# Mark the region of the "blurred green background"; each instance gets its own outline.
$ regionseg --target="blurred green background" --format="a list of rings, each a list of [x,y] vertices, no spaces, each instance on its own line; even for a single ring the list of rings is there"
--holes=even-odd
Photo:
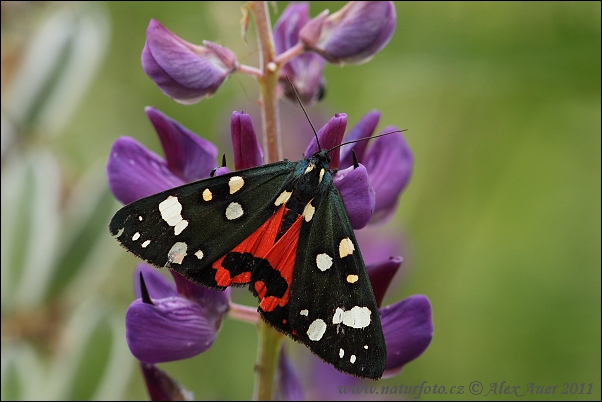
[[[309,108],[310,116],[346,112],[351,126],[370,109],[382,110],[381,128],[390,123],[409,130],[406,135],[415,157],[414,175],[400,202],[396,217],[386,228],[403,232],[406,273],[401,284],[387,293],[385,305],[420,292],[432,301],[435,332],[430,348],[396,377],[377,384],[467,385],[478,379],[488,391],[491,383],[505,381],[511,385],[559,385],[555,395],[526,395],[524,399],[599,400],[601,383],[600,206],[601,116],[600,93],[600,2],[498,3],[397,3],[397,30],[388,46],[366,65],[325,68],[328,92],[323,103]],[[107,222],[119,206],[107,190],[104,168],[112,142],[120,135],[132,136],[156,152],[162,151],[142,108],[152,105],[226,150],[230,112],[244,104],[253,109],[258,90],[252,78],[237,75],[226,82],[214,97],[192,106],[182,106],[163,95],[141,70],[140,59],[147,23],[153,17],[181,37],[196,44],[208,39],[233,49],[244,64],[257,65],[254,30],[249,33],[247,46],[240,38],[241,3],[120,2],[104,3],[2,3],[2,399],[147,399],[141,376],[124,340],[123,316],[132,299],[131,274],[136,262],[109,237]],[[211,350],[190,360],[160,365],[200,399],[249,399],[252,394],[257,341],[255,327],[227,319]],[[560,395],[566,384],[593,384],[592,394]],[[26,68],[23,61],[36,37],[49,41],[33,53],[34,67]],[[344,2],[311,3],[312,17],[327,7],[335,12]],[[463,395],[421,395],[421,399],[474,399],[468,392]],[[243,292],[236,292],[237,301],[255,303]],[[54,17],[54,28],[40,35]],[[507,399],[491,393],[483,399]],[[294,106],[284,111],[301,115]],[[280,13],[287,3],[276,2]],[[37,79],[43,70],[47,80]]]

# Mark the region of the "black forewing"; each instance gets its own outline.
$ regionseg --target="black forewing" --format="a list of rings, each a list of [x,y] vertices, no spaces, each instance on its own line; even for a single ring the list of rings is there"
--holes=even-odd
[[[117,212],[110,223],[110,231],[126,249],[154,266],[171,268],[193,281],[211,287],[217,287],[214,278],[214,270],[210,268],[212,263],[224,255],[248,236],[272,215],[276,209],[274,202],[297,165],[288,160],[202,180],[165,191],[130,203]],[[177,235],[175,228],[166,222],[159,209],[159,205],[171,196],[176,198],[181,207],[180,217],[187,222],[187,226]],[[226,210],[233,203],[238,204],[243,213],[239,218],[227,219]],[[232,195],[229,183],[232,177],[241,177],[245,184]],[[211,194],[211,199],[206,201],[208,197],[207,189]]]
[[[340,370],[362,377],[373,378],[381,378],[386,362],[386,349],[377,306],[361,254],[340,195],[332,183],[331,174],[326,174],[319,193],[315,200],[316,211],[311,221],[302,224],[295,268],[292,283],[289,310],[291,327],[299,340],[310,348],[314,353]],[[322,254],[332,257],[332,265],[324,271],[318,268],[316,257]],[[349,239],[354,249],[352,253],[340,258],[340,244],[342,239]],[[311,340],[319,337],[321,324],[318,320],[323,320],[325,329],[319,340]],[[370,311],[368,325],[363,326],[366,318],[366,309]],[[349,326],[350,319],[358,319],[358,323]]]

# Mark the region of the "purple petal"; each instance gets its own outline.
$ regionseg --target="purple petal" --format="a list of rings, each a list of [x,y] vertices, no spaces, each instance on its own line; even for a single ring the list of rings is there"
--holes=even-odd
[[[250,116],[247,114],[234,111],[231,118],[231,132],[234,154],[234,160],[235,170],[239,170],[259,166],[263,163],[263,154],[262,149],[257,139]]]
[[[375,196],[374,191],[370,185],[366,168],[360,164],[357,168],[351,167],[343,170],[339,170],[333,177],[333,181],[339,192],[343,200],[352,228],[358,230],[366,226],[370,219],[374,210],[375,202]]]
[[[145,110],[158,135],[165,153],[168,168],[186,182],[190,182],[208,177],[211,171],[216,166],[217,147],[210,142],[201,138],[164,114],[151,107],[147,107]]]
[[[353,141],[370,137],[374,132],[379,122],[381,115],[380,111],[374,110],[370,111],[359,120],[349,132],[343,142]],[[369,140],[365,140],[350,144],[341,147],[341,167],[353,166],[352,150],[355,151],[358,161],[362,162],[366,148],[368,144]]]
[[[405,255],[403,244],[403,240],[398,228],[391,228],[392,230],[387,230],[381,226],[371,225],[355,233],[359,245],[362,252],[362,257],[367,265],[379,263],[394,256]]]
[[[145,380],[145,384],[151,401],[174,401],[193,400],[193,394],[184,388],[165,372],[154,365],[140,362],[140,366]]]
[[[303,104],[309,105],[321,99],[325,89],[325,81],[323,75],[325,60],[316,53],[305,52],[284,65],[280,71],[280,77],[284,90],[285,96],[291,100],[297,101],[295,94],[288,81],[287,77],[291,80]],[[309,7],[307,3],[289,3],[274,27],[274,38],[276,53],[280,54],[296,45],[299,40],[299,31],[309,20]]]
[[[372,218],[372,222],[377,222],[384,221],[396,207],[398,198],[408,183],[412,174],[413,160],[413,156],[411,151],[401,133],[388,135],[374,139],[363,160],[369,174],[370,182],[376,194],[376,207]],[[382,132],[391,132],[398,129],[393,126],[389,126]]]
[[[423,353],[431,342],[434,330],[433,326],[431,305],[427,297],[423,295],[413,295],[392,305],[379,309],[380,316],[387,349],[387,363],[383,378],[387,378],[398,374],[405,364],[415,359]]]
[[[282,346],[280,351],[276,376],[274,393],[275,395],[275,400],[294,401],[304,400],[304,396],[303,387],[298,373],[292,363],[288,358],[283,346]]]
[[[391,283],[391,281],[401,266],[403,259],[397,256],[398,257],[390,257],[389,259],[373,264],[369,265],[366,267],[377,304],[380,307],[386,291]]]
[[[229,307],[230,297],[230,287],[223,290],[210,289],[200,285],[195,284],[171,269],[171,273],[173,277],[179,294],[198,303],[202,307],[206,317],[213,317],[218,329],[221,324],[221,320],[223,316],[227,311]]]
[[[138,360],[148,363],[155,363],[173,361],[192,357],[207,350],[214,341],[217,331],[212,319],[207,319],[199,304],[190,300],[180,297],[169,297],[152,301],[154,305],[147,304],[140,299],[135,300],[128,308],[125,319],[126,323],[126,339],[132,353]]]
[[[299,3],[289,3],[282,13],[274,26],[273,32],[275,49],[277,54],[280,54],[296,45],[299,40],[299,31],[309,20],[309,5],[305,2]]]
[[[165,161],[133,139],[128,137],[119,137],[112,146],[107,165],[108,184],[115,197],[125,205],[134,201],[183,184],[183,181],[169,170]]]
[[[137,265],[134,271],[133,281],[134,285],[134,293],[137,298],[141,298],[140,273],[142,273],[147,290],[151,299],[160,299],[168,297],[177,296],[178,294],[173,283],[160,273],[158,269],[150,266],[145,263],[141,262],[137,264]]]
[[[388,43],[392,36],[396,25],[396,11],[392,2],[376,1],[372,2],[366,1],[348,2],[340,11],[325,18],[321,24],[310,22],[300,31],[300,36],[307,48],[314,50],[333,63],[361,64],[369,60]]]
[[[322,150],[327,150],[341,144],[347,124],[347,115],[343,113],[340,113],[331,118],[328,123],[319,130],[318,133],[319,142]],[[329,165],[331,169],[335,169],[339,167],[340,159],[340,151],[338,147],[330,153],[331,161]],[[319,151],[315,136],[304,153],[306,158],[311,157],[314,153]]]
[[[206,43],[207,47],[194,45],[180,38],[168,30],[155,20],[151,19],[147,31],[147,37],[141,58],[144,71],[159,87],[164,93],[180,103],[189,104],[197,102],[206,96],[213,94],[223,82],[236,68],[235,56],[231,51],[218,45]]]
[[[309,368],[305,370],[309,375],[311,387],[307,389],[306,394],[307,400],[312,400],[319,401],[323,400],[327,401],[332,400],[360,400],[365,399],[366,395],[354,394],[350,391],[346,393],[342,391],[346,386],[348,390],[360,386],[365,383],[359,378],[336,370],[333,365],[324,362],[313,354],[309,358]],[[310,354],[308,352],[303,354]]]

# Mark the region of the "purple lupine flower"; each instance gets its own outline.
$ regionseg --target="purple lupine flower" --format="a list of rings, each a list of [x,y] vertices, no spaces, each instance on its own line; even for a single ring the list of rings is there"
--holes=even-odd
[[[195,103],[207,96],[212,96],[228,76],[236,70],[237,66],[236,56],[233,52],[226,48],[211,42],[203,41],[204,46],[194,45],[178,37],[152,18],[147,29],[145,45],[142,52],[141,58],[143,70],[157,85],[164,93],[178,102],[185,104]]]
[[[141,262],[135,270],[134,282],[137,299],[131,303],[126,312],[126,340],[133,355],[142,362],[152,364],[189,358],[205,351],[211,346],[221,325],[222,319],[228,308],[230,292],[229,288],[223,291],[209,289],[191,283],[177,273],[171,271],[177,287],[172,285],[155,269]]]
[[[297,101],[295,94],[286,78],[288,77],[297,91],[299,97],[304,104],[309,105],[318,101],[323,97],[325,90],[325,80],[323,76],[323,71],[326,60],[316,53],[306,52],[294,58],[283,66],[279,73],[285,96],[291,100]],[[292,48],[299,43],[299,31],[309,20],[309,7],[307,3],[290,3],[285,9],[273,28],[276,53],[279,55]]]
[[[368,61],[389,42],[395,29],[396,23],[396,13],[394,3],[387,1],[353,1],[348,3],[340,10],[329,16],[327,11],[322,13],[307,23],[299,32],[299,36],[307,49],[315,51],[329,61],[336,64],[360,64]]]
[[[216,164],[217,148],[210,142],[199,137],[172,119],[153,108],[147,107],[145,110],[159,137],[165,153],[165,160],[147,149],[134,139],[127,137],[122,137],[116,140],[112,147],[107,165],[107,173],[109,186],[115,197],[122,203],[126,204],[145,197],[189,182],[208,177]]]
[[[375,193],[375,203],[374,212],[371,218],[371,223],[383,222],[389,219],[395,211],[398,199],[410,180],[413,166],[413,155],[403,136],[395,126],[388,126],[380,133],[392,133],[367,141],[362,141],[342,146],[341,157],[341,170],[353,165],[352,155],[354,151],[358,161],[366,166],[370,183]],[[353,128],[344,141],[350,141],[371,137],[380,118],[380,112],[374,110],[367,113]]]
[[[388,126],[382,133],[392,133],[381,137],[349,144],[334,150],[329,154],[332,159],[330,168],[340,168],[333,178],[335,185],[342,195],[353,229],[362,229],[369,221],[380,222],[390,218],[395,210],[399,196],[407,185],[411,176],[413,161],[412,154],[402,135],[396,127]],[[342,143],[347,121],[346,114],[336,114],[318,133],[321,149],[329,149]],[[345,141],[350,141],[371,137],[380,117],[380,111],[370,111],[351,130]],[[316,139],[313,138],[304,155],[308,157],[318,150]],[[357,168],[354,164],[352,154],[355,150],[358,163]],[[373,144],[367,149],[368,141]]]

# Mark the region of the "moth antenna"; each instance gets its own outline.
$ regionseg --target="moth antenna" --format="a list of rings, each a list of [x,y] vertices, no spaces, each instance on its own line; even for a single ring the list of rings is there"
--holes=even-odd
[[[224,152],[222,159],[222,167],[226,167],[227,166],[226,161],[226,156]]]
[[[338,148],[348,144],[364,141],[370,140],[371,139],[380,137],[396,133],[401,133],[407,131],[408,131],[408,129],[404,129],[402,130],[397,130],[377,135],[350,141],[342,143],[326,151],[326,153],[328,153]]]
[[[297,92],[295,87],[288,76],[286,76],[286,77],[294,92],[297,100],[301,107],[309,123],[310,124],[316,139],[317,144],[320,151],[322,150],[321,145],[320,147],[318,136],[316,131],[304,107]]]
[[[354,169],[358,168],[359,167],[359,163],[356,155],[355,150],[352,150],[353,163]]]

